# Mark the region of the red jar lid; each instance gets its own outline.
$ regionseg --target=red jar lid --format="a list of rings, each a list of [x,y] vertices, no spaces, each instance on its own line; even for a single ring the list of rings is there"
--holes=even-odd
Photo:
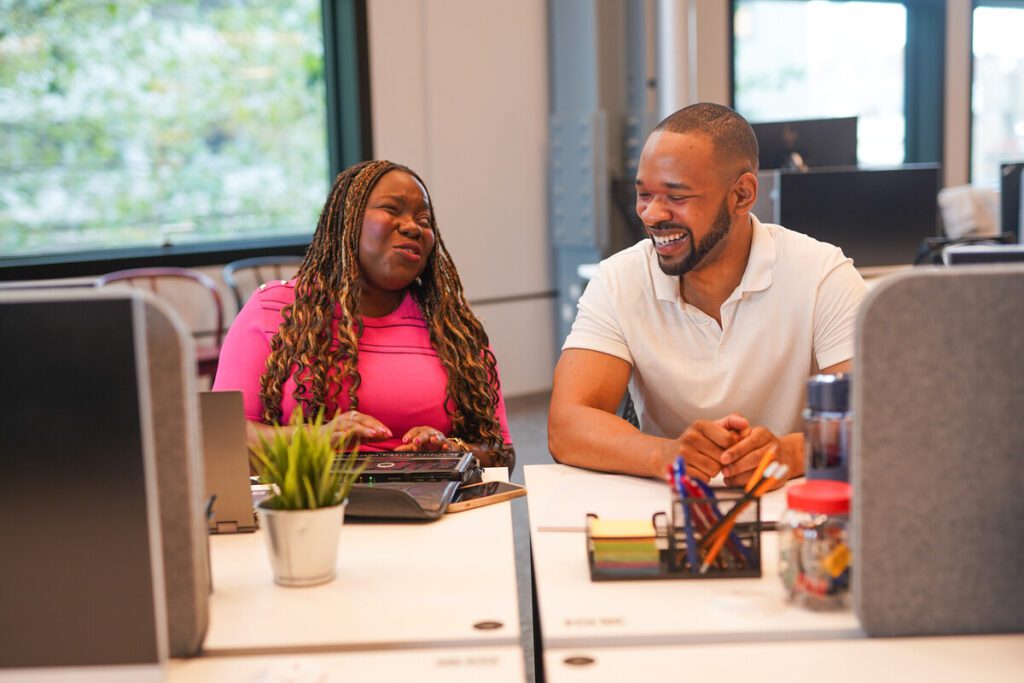
[[[852,489],[849,483],[829,480],[813,480],[802,484],[791,487],[787,491],[787,503],[789,508],[813,513],[828,514],[849,514]]]

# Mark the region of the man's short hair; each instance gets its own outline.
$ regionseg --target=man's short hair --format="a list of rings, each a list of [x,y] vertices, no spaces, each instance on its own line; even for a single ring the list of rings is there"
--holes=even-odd
[[[746,119],[727,106],[705,102],[688,106],[673,113],[661,121],[653,130],[675,133],[702,133],[710,137],[716,151],[727,165],[737,163],[749,166],[749,170],[755,173],[758,169],[759,148],[755,134]]]

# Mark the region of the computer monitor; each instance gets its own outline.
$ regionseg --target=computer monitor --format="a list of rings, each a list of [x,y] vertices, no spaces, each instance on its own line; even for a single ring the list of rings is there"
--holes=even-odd
[[[890,169],[820,169],[807,172],[778,172],[776,219],[783,226],[840,247],[859,267],[913,264],[923,240],[938,234],[938,213],[937,196],[940,185],[940,166],[936,164],[919,164]]]
[[[1021,229],[1023,208],[1021,202],[1022,181],[1024,181],[1024,162],[1001,163],[1000,170],[1000,196],[1001,218],[1001,231],[1005,233],[1009,232],[1016,236],[1019,243],[1024,243],[1024,233]]]
[[[1018,244],[960,244],[947,246],[942,251],[942,261],[944,265],[994,264],[995,263],[1024,263],[1024,245]]]
[[[802,168],[843,167],[857,167],[857,116],[840,118],[814,119],[758,123],[751,124],[759,144],[759,164],[761,170]]]
[[[128,666],[136,671],[135,680],[149,679],[167,655],[167,622],[150,389],[141,299],[125,294],[109,297],[94,291],[0,291],[0,372],[7,391],[0,417],[0,445],[4,466],[4,520],[0,527],[0,581],[5,593],[0,618],[0,680],[19,669],[63,667],[94,669],[100,666]]]

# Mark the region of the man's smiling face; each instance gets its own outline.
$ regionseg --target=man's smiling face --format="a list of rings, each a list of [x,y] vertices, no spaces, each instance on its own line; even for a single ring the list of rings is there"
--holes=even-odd
[[[729,234],[732,222],[727,199],[729,187],[725,173],[716,161],[714,147],[710,137],[697,133],[674,133],[657,131],[648,138],[640,158],[636,180],[637,195],[636,210],[654,244],[662,271],[669,275],[680,276],[700,266],[702,262],[713,260],[723,239]]]

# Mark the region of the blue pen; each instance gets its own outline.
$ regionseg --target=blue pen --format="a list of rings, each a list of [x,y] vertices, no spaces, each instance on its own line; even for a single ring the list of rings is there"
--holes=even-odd
[[[700,480],[696,480],[697,485],[702,489],[709,500],[709,504],[716,517],[720,520],[723,516],[718,506],[716,496],[712,488],[706,483]],[[753,560],[749,550],[740,540],[735,531],[730,531],[729,538],[743,556],[749,566],[753,566]]]
[[[683,504],[684,524],[687,547],[687,558],[691,571],[697,571],[700,565],[698,557],[689,504]],[[680,456],[677,456],[673,467],[676,489],[680,496],[681,500],[687,497],[686,491],[683,485],[683,479],[686,475],[686,468],[684,459]]]

